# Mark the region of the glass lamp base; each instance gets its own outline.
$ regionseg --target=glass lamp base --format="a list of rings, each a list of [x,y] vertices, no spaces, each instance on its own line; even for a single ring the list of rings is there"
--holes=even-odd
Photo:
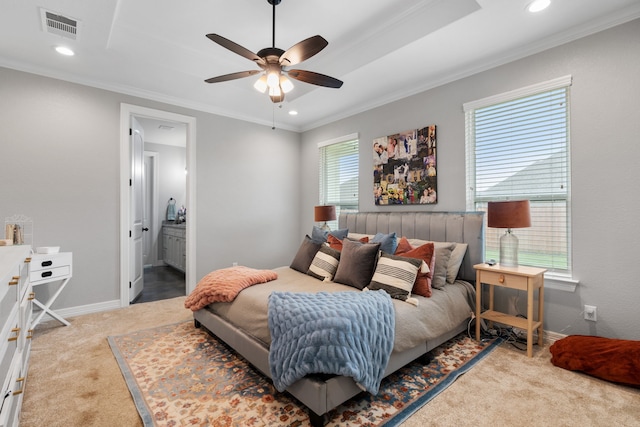
[[[512,267],[518,267],[518,240],[516,236],[509,229],[500,239],[500,256],[499,261],[501,266]]]

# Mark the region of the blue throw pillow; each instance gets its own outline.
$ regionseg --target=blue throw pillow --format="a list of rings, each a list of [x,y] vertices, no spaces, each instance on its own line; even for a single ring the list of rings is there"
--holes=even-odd
[[[398,241],[395,232],[388,234],[378,233],[369,241],[372,243],[380,243],[380,250],[385,253],[394,255],[398,245]]]
[[[333,230],[329,232],[324,230],[317,226],[313,226],[311,238],[314,242],[319,243],[325,243],[329,234],[333,235],[335,237],[340,240],[344,240],[348,233],[348,229]]]

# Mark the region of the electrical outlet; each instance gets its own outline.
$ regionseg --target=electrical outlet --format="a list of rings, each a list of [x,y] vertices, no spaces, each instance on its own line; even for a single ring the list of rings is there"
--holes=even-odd
[[[585,320],[593,321],[597,321],[597,306],[585,305],[584,308],[584,316]]]
[[[233,262],[232,265],[233,267],[234,265],[234,267],[238,265],[238,263],[237,262]]]

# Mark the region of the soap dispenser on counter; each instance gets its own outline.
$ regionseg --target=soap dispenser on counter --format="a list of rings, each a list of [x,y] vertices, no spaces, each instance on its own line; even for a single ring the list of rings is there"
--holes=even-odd
[[[186,209],[183,204],[178,210],[177,217],[175,221],[176,224],[180,224],[186,222]]]

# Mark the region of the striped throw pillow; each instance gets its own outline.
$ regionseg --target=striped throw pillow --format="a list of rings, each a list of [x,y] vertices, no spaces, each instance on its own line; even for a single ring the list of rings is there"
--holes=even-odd
[[[419,301],[411,296],[411,291],[418,272],[429,268],[423,260],[392,255],[383,252],[379,259],[370,284],[365,288],[368,290],[384,290],[393,298],[401,300],[417,306]]]
[[[318,251],[313,259],[309,268],[307,274],[323,281],[332,281],[338,266],[341,252],[323,244]]]

